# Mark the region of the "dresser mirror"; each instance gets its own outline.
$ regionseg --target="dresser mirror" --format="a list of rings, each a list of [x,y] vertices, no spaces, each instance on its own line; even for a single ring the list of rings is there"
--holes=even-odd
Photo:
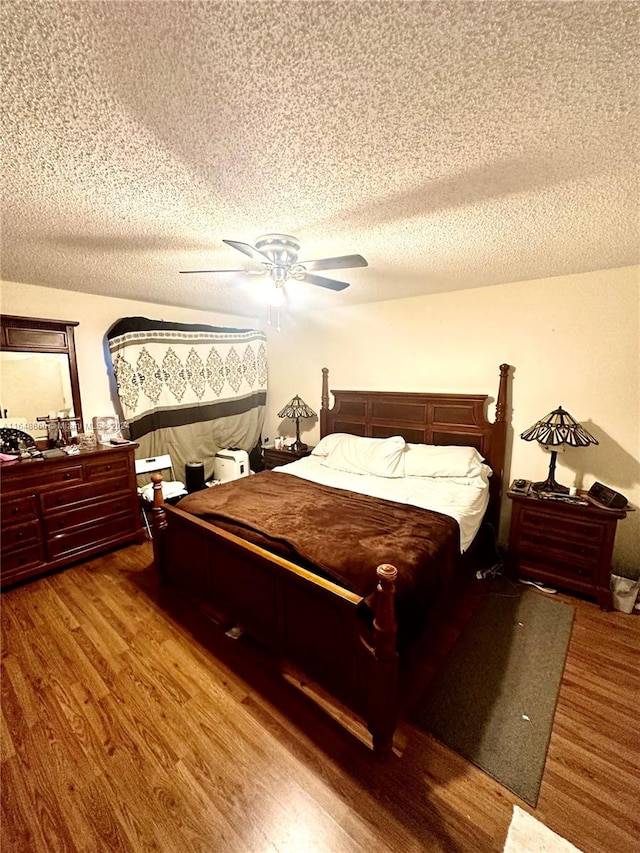
[[[78,432],[83,432],[83,425],[74,337],[75,322],[3,315],[0,319],[1,328],[0,347],[0,426],[22,430],[37,439],[47,439],[47,426],[45,418],[73,418]]]

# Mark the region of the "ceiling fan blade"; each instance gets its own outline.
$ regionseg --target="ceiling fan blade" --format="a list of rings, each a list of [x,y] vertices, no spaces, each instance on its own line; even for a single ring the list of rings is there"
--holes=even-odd
[[[308,270],[321,270],[340,269],[362,267],[369,266],[365,258],[357,254],[337,257],[320,259],[306,261],[297,262]]]
[[[184,270],[178,271],[182,274],[191,274],[220,273],[241,273],[252,274],[255,272],[243,269],[218,269],[216,270]]]
[[[261,252],[250,245],[245,243],[231,240],[223,239],[223,242],[228,245],[243,253],[254,260],[257,263],[262,264],[266,261],[272,263],[271,259],[266,255]]]
[[[181,274],[190,273],[196,273],[217,272],[246,272],[246,270],[180,270]]]
[[[350,286],[348,283],[328,278],[307,273],[305,273],[300,276],[296,276],[296,280],[298,280],[330,289],[336,291],[340,291],[345,289]]]

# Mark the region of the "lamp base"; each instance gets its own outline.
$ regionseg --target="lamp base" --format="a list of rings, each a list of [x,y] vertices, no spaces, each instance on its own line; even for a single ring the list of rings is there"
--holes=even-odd
[[[557,483],[553,477],[548,477],[545,481],[532,484],[532,490],[535,492],[569,494],[569,488]]]
[[[298,452],[305,451],[309,448],[307,445],[299,440],[297,440],[289,446],[289,449],[294,452]]]
[[[552,450],[548,475],[546,480],[542,482],[533,483],[532,490],[536,492],[569,494],[569,488],[557,483],[555,479],[555,474],[557,455],[557,451]]]

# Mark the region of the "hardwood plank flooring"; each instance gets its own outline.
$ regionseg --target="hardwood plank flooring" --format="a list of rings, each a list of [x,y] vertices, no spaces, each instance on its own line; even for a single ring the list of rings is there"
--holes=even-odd
[[[538,806],[534,809],[426,733],[404,720],[397,733],[403,751],[382,764],[356,739],[280,676],[275,661],[246,637],[234,642],[204,618],[195,616],[159,588],[151,566],[150,544],[129,547],[2,593],[2,713],[0,719],[2,754],[1,842],[3,853],[50,853],[54,851],[158,851],[174,853],[418,853],[424,851],[499,853],[503,848],[514,802],[586,853],[632,853],[640,840],[640,721],[640,616],[601,612],[595,604],[563,595],[577,610]],[[425,678],[436,669],[481,596],[493,588],[484,581],[472,589],[439,632],[424,665]]]

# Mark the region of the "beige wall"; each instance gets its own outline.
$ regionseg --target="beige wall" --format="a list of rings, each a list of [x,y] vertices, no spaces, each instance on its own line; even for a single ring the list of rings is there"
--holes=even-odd
[[[189,323],[199,323],[246,328],[260,328],[259,324],[250,319],[212,312],[206,312],[156,304],[80,293],[11,282],[2,282],[2,296],[0,305],[2,313],[45,318],[79,321],[74,336],[76,344],[82,407],[85,422],[90,424],[93,417],[99,415],[113,415],[117,410],[112,394],[115,390],[109,373],[110,365],[106,335],[109,328],[122,317],[141,316],[153,319]]]
[[[277,430],[292,436],[292,424],[278,421],[277,412],[296,392],[317,411],[320,403],[321,367],[328,366],[332,387],[407,390],[459,391],[496,394],[499,364],[513,364],[511,451],[508,455],[506,478],[545,479],[550,456],[536,444],[519,439],[521,432],[560,404],[598,438],[600,444],[559,454],[557,481],[587,489],[596,479],[624,493],[637,508],[640,504],[640,268],[634,267],[535,281],[529,281],[326,311],[311,317],[284,316],[280,334],[269,330],[269,401],[265,434],[272,438]],[[619,524],[614,559],[617,568],[640,572],[640,510]],[[311,424],[301,437],[312,444],[318,439],[317,424]],[[500,537],[504,540],[508,527],[509,501],[505,501]]]
[[[622,492],[640,509],[640,269],[634,267],[534,281],[324,311],[307,317],[284,316],[281,333],[269,329],[269,398],[264,436],[293,435],[292,424],[279,422],[277,411],[297,392],[315,409],[319,408],[321,367],[328,366],[333,387],[497,393],[498,367],[503,361],[514,365],[511,450],[508,454],[506,478],[544,479],[550,457],[537,444],[521,441],[518,434],[560,404],[597,436],[600,445],[561,453],[556,476],[561,483],[587,487],[596,479]],[[139,315],[174,321],[260,327],[262,321],[237,317],[5,282],[2,286],[3,313],[79,321],[77,343],[84,419],[114,412],[105,351],[105,332],[119,317]],[[619,524],[613,568],[640,572],[640,510]],[[312,444],[319,436],[314,423],[302,436]],[[501,538],[506,536],[510,506],[505,500]]]

